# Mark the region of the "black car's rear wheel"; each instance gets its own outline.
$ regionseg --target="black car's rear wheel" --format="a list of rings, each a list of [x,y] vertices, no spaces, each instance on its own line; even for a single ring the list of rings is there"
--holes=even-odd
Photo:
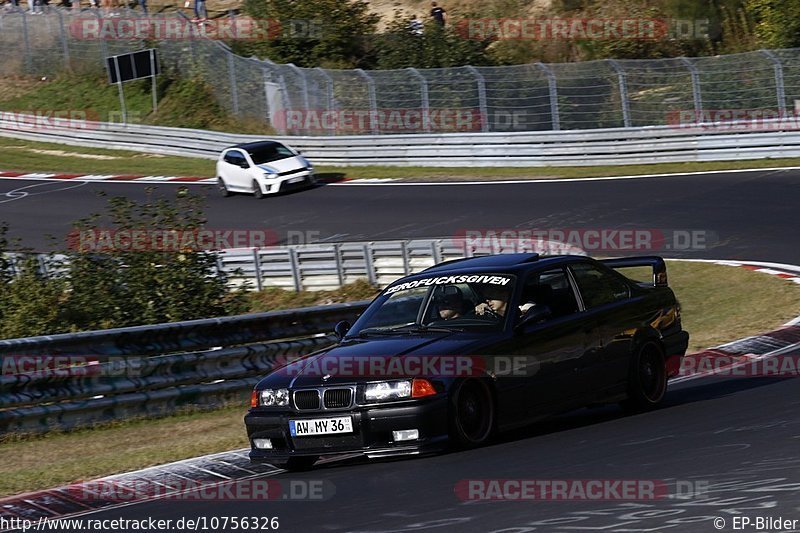
[[[640,347],[633,359],[629,375],[628,392],[628,397],[622,404],[623,408],[630,411],[641,411],[655,408],[663,401],[667,388],[667,372],[664,354],[660,346],[654,342],[647,342]]]
[[[296,457],[290,457],[286,462],[274,463],[274,466],[288,470],[293,472],[310,470],[319,458],[318,456],[300,456]]]
[[[450,436],[454,444],[468,448],[480,446],[486,443],[492,435],[495,424],[495,404],[493,395],[488,385],[482,380],[471,379],[458,384],[451,397],[450,422]]]

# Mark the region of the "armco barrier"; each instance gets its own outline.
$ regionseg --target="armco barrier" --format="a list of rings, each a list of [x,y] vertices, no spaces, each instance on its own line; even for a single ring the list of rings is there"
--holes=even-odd
[[[666,126],[537,132],[382,135],[314,137],[273,137],[300,150],[315,164],[360,166],[365,165],[473,167],[525,167],[610,165],[800,157],[800,122],[761,121],[756,123],[705,124],[690,128]],[[129,124],[86,122],[79,128],[68,128],[54,124],[39,128],[21,126],[20,117],[7,118],[0,112],[0,136],[101,148],[124,149],[157,154],[216,158],[222,148],[234,144],[263,138],[263,136],[243,135],[188,129]]]
[[[41,432],[79,427],[105,421],[170,414],[183,407],[204,408],[245,401],[250,390],[264,374],[277,364],[332,344],[335,338],[329,334],[338,320],[352,320],[366,308],[368,302],[351,303],[240,316],[0,341],[0,360],[3,370],[0,380],[0,435],[9,432]],[[58,357],[48,362],[48,356]]]

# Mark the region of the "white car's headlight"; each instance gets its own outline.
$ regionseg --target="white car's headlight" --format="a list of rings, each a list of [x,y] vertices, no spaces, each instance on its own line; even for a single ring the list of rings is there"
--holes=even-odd
[[[273,173],[268,172],[264,172],[264,177],[268,179],[273,179],[278,177],[278,174],[273,172]]]
[[[412,384],[410,380],[403,380],[399,381],[392,381],[368,383],[365,389],[365,399],[368,401],[383,401],[407,398],[411,398],[412,392]]]
[[[260,406],[287,406],[289,402],[289,391],[286,389],[265,389],[260,391],[258,395]]]

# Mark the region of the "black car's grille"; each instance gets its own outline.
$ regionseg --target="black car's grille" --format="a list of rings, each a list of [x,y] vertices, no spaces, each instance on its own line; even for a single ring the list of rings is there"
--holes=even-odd
[[[329,409],[334,408],[342,408],[347,407],[351,404],[352,393],[351,389],[343,388],[338,389],[329,389],[324,391],[324,406]]]
[[[320,400],[318,391],[314,390],[307,390],[305,391],[300,391],[294,392],[294,402],[297,409],[302,410],[320,409]]]

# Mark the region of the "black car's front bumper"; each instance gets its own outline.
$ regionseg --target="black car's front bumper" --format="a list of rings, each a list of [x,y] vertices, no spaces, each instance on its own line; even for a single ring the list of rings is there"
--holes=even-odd
[[[445,447],[448,433],[446,395],[394,405],[390,404],[377,407],[358,407],[345,411],[279,411],[264,409],[253,409],[244,417],[251,446],[250,458],[254,461],[279,462],[295,456],[311,456],[361,453],[371,457],[425,453],[439,450]],[[342,434],[292,437],[289,430],[289,420],[298,420],[335,417],[350,416],[353,424],[353,433]],[[416,429],[420,432],[417,440],[393,442],[392,431]],[[254,446],[253,439],[268,438],[272,443],[273,449],[261,449]]]

